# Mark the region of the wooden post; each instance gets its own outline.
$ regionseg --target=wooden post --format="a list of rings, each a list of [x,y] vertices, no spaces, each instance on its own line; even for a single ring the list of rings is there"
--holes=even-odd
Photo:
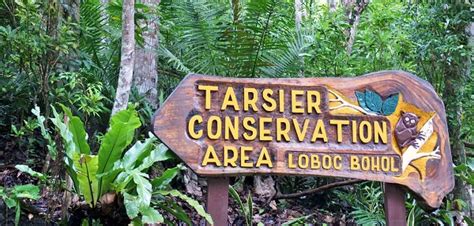
[[[207,194],[207,211],[212,217],[215,226],[227,226],[228,224],[227,220],[228,214],[228,197],[229,177],[208,177],[207,180],[208,189]]]
[[[388,226],[406,226],[406,219],[405,194],[404,190],[400,186],[395,184],[385,183],[384,186],[384,205],[386,221]]]

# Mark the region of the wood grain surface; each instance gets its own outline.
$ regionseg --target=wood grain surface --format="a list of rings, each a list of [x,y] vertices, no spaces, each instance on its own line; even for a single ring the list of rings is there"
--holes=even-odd
[[[153,125],[153,132],[194,171],[201,176],[225,176],[263,174],[286,175],[314,175],[353,178],[400,184],[412,191],[431,208],[439,207],[443,198],[454,186],[452,163],[446,117],[443,103],[429,83],[411,74],[401,71],[381,71],[357,77],[345,78],[331,78],[321,77],[315,78],[259,79],[229,78],[191,74],[184,79],[155,114]],[[351,105],[358,107],[355,91],[373,90],[383,98],[399,93],[401,99],[392,115],[379,115],[356,112],[349,109],[335,109],[332,101],[338,96]],[[406,110],[419,116],[419,124],[415,130],[426,134],[432,122],[432,131],[419,147],[401,147],[395,138],[395,126]],[[335,120],[346,120],[357,125],[366,120],[374,132],[374,123],[389,125],[387,134],[389,138],[385,143],[380,140],[374,141],[375,133],[367,143],[352,137],[351,132],[367,133],[367,128],[351,130],[352,124],[345,126],[340,135],[345,139],[338,141],[337,126],[329,123]],[[306,105],[309,97],[305,94],[296,96],[297,102],[302,104],[303,113],[292,112],[291,94],[292,90],[314,91],[320,93],[319,114],[314,107],[311,112]],[[245,139],[242,134],[246,131],[243,125],[242,118],[255,118],[255,129],[261,132],[258,121],[268,117],[272,122],[261,124],[271,132],[268,136],[258,134],[256,139]],[[279,104],[277,97],[278,89],[285,92],[284,108],[271,111],[265,110],[262,106],[262,92],[265,88],[272,90],[275,101]],[[239,120],[238,137],[234,137],[230,134],[225,135],[225,129],[216,130],[217,122],[207,128],[206,124],[212,117],[221,119],[224,124],[226,116],[231,120]],[[388,168],[383,170],[371,167],[367,170],[349,168],[352,158],[386,162]],[[257,90],[258,102],[255,109],[250,105],[244,110],[242,96],[244,88],[253,88]],[[235,147],[238,155],[237,165],[223,166],[224,148]],[[225,90],[231,86],[236,94],[239,110],[228,106],[223,110],[223,100],[227,98]],[[312,140],[312,134],[318,120],[322,120],[327,131],[327,140],[321,139]],[[220,166],[213,164],[202,164],[209,147],[212,146],[221,162]],[[289,140],[282,135],[278,141],[276,118],[289,123],[291,127],[287,133]],[[261,156],[262,148],[266,149],[271,157],[272,166],[266,165],[255,166]],[[300,141],[293,122],[303,127],[305,119],[309,119],[307,134]],[[198,138],[191,138],[189,128],[190,120],[197,115],[202,116],[202,121],[195,121],[192,132],[203,132]],[[206,93],[199,86],[215,86],[220,89],[211,92],[210,106],[206,106]],[[215,140],[206,135],[208,131],[220,131]],[[319,165],[311,165],[312,155],[318,157]],[[245,162],[253,164],[251,167],[242,165],[241,158],[249,157]],[[241,147],[253,148],[242,155]],[[298,155],[308,155],[301,160],[298,160]],[[403,163],[409,157],[409,162]]]

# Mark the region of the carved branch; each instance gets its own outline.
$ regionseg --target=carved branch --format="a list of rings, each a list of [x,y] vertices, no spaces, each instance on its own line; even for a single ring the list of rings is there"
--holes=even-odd
[[[436,147],[433,151],[425,153],[419,153],[419,152],[421,148],[431,136],[433,133],[433,116],[424,124],[419,133],[423,135],[423,136],[416,139],[415,144],[410,145],[407,149],[402,155],[402,171],[404,172],[410,163],[415,160],[422,158],[427,157],[431,159],[440,159],[441,157],[439,153],[440,152],[439,147]],[[418,145],[418,148],[414,147]]]
[[[360,112],[364,114],[369,115],[376,116],[377,114],[369,112],[358,106],[350,103],[345,100],[340,96],[336,93],[330,90],[327,90],[331,93],[336,96],[336,99],[329,99],[329,102],[340,102],[341,104],[337,106],[331,107],[330,106],[329,110],[335,110],[346,107]]]

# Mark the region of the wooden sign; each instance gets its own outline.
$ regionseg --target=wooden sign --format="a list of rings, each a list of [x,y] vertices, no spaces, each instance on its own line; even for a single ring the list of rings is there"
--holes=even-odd
[[[154,121],[154,133],[196,173],[205,176],[226,176],[246,174],[306,175],[315,175],[354,178],[400,184],[411,190],[433,208],[439,207],[443,198],[454,186],[452,164],[444,106],[430,84],[409,73],[398,71],[383,71],[359,77],[349,78],[246,79],[217,77],[193,74],[186,77],[157,112]]]

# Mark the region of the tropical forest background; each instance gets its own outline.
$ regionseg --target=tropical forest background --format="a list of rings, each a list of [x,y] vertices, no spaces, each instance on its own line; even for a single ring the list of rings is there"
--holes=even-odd
[[[185,76],[190,73],[252,78],[305,77],[353,77],[380,70],[405,70],[428,81],[445,103],[455,172],[456,185],[438,210],[425,210],[412,194],[407,194],[406,205],[409,225],[472,225],[474,169],[474,78],[472,74],[472,52],[474,31],[473,8],[470,1],[311,0],[17,0],[2,0],[0,4],[0,225],[39,225],[50,224],[83,225],[135,224],[152,223],[202,225],[213,220],[205,211],[206,182],[191,172],[159,140],[149,133],[153,113]],[[378,182],[361,182],[345,183],[343,179],[319,177],[248,176],[232,178],[230,191],[229,223],[235,225],[315,224],[322,225],[385,225],[382,184]]]

